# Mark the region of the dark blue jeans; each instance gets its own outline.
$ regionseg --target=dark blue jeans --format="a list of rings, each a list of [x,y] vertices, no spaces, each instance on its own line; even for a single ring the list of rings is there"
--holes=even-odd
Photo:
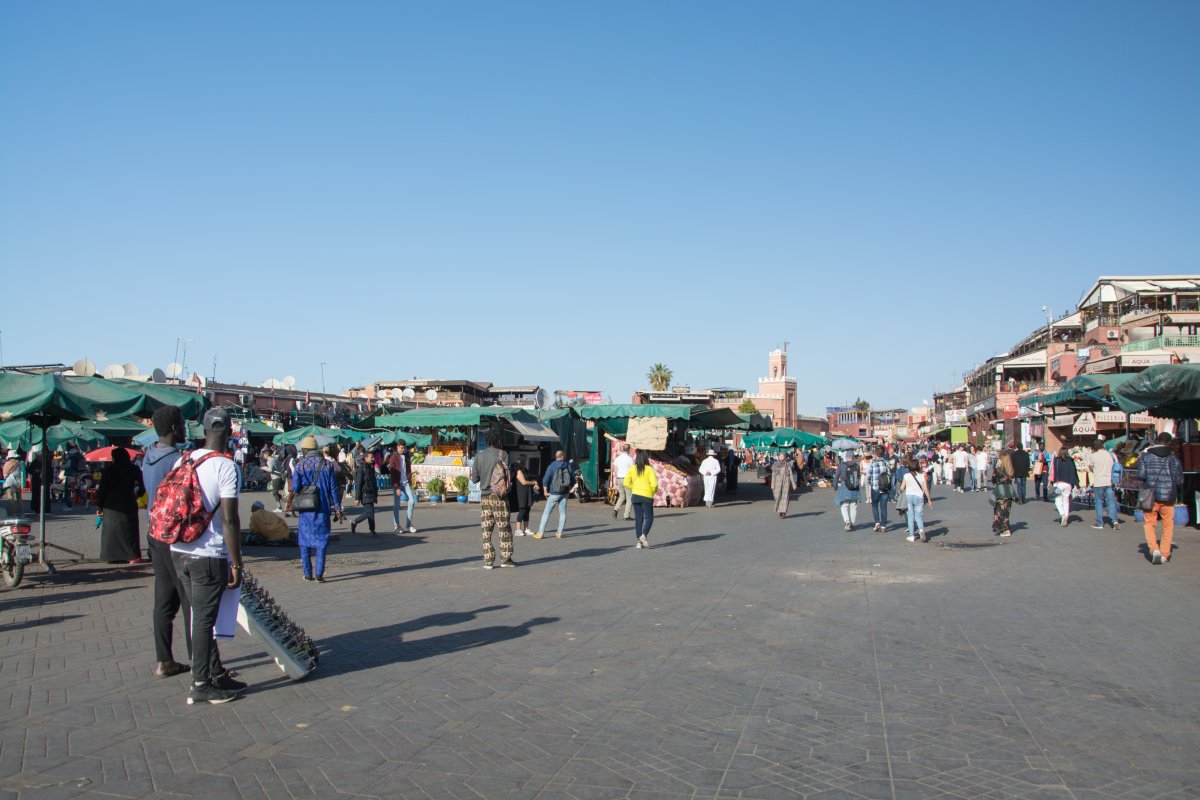
[[[887,525],[887,506],[889,498],[889,493],[871,489],[871,503],[873,520],[876,524]]]
[[[1027,478],[1015,478],[1014,481],[1016,485],[1019,503],[1024,503],[1026,500],[1026,484]]]
[[[637,502],[633,503],[635,519],[635,536],[639,537],[644,536],[648,537],[654,520],[654,509],[652,501],[650,502]]]

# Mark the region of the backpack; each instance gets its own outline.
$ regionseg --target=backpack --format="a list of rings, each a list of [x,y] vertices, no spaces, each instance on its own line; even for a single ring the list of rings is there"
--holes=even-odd
[[[860,488],[860,480],[859,467],[856,462],[848,462],[844,480],[846,487],[854,492]]]
[[[492,469],[489,481],[489,486],[493,495],[499,497],[505,497],[509,494],[512,485],[511,470],[505,458],[501,457],[497,461]]]
[[[881,471],[878,477],[879,492],[888,492],[891,488],[891,478],[890,473],[886,471]]]
[[[550,493],[555,494],[566,494],[570,491],[573,481],[569,466],[565,465],[557,470],[552,477],[549,489]]]
[[[230,458],[226,454],[213,451],[195,460],[185,453],[179,462],[162,480],[157,489],[154,504],[150,513],[149,536],[165,544],[196,542],[208,527],[215,512],[205,510],[203,494],[197,472],[197,467],[212,457]]]

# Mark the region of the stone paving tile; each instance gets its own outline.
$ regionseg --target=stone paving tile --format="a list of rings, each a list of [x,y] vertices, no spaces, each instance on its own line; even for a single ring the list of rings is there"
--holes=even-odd
[[[323,648],[322,665],[308,681],[292,685],[244,638],[223,647],[224,658],[253,684],[246,697],[224,707],[186,707],[186,678],[153,679],[147,570],[68,565],[54,578],[33,569],[23,586],[0,594],[0,797],[411,797],[850,798],[1177,798],[1200,797],[1200,680],[1192,667],[1200,636],[1185,614],[1197,603],[1200,568],[1185,559],[1200,537],[1179,530],[1180,558],[1165,571],[1137,559],[1138,530],[1100,536],[1076,525],[1063,531],[1037,503],[1013,511],[1023,528],[1002,544],[991,537],[982,497],[938,498],[935,545],[908,545],[899,534],[841,533],[826,491],[801,496],[789,521],[773,519],[762,487],[746,485],[741,506],[663,511],[655,525],[655,549],[638,552],[601,506],[573,506],[566,540],[517,540],[518,571],[482,571],[473,509],[421,509],[419,536],[345,536],[331,549],[327,585],[303,584],[292,551],[263,548],[247,553],[251,568]],[[97,544],[87,516],[55,515],[52,540],[87,551]],[[955,551],[948,543],[995,545]]]

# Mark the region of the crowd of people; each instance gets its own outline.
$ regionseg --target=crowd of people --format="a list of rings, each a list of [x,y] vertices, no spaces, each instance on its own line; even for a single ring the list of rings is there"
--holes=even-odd
[[[232,443],[229,410],[211,408],[203,417],[204,443],[189,450],[180,409],[165,406],[154,413],[153,424],[159,440],[134,463],[125,447],[114,448],[93,493],[103,561],[142,563],[139,525],[145,508],[153,525],[158,491],[185,463],[195,472],[206,515],[200,537],[168,544],[150,535],[145,543],[154,571],[155,675],[165,677],[191,671],[188,703],[224,703],[236,698],[246,685],[222,665],[213,632],[223,594],[241,585],[243,544],[283,543],[298,548],[303,581],[323,583],[333,522],[344,519],[347,504],[359,508],[349,528],[376,536],[376,510],[382,485],[392,491],[393,532],[415,533],[416,482],[413,477],[413,454],[406,445],[347,449],[307,436],[296,445],[267,446],[254,457],[239,443]],[[1165,432],[1132,463],[1124,464],[1098,440],[1084,451],[1063,449],[1054,454],[1012,443],[1001,449],[929,442],[910,446],[874,446],[842,451],[810,449],[770,453],[706,450],[697,468],[703,480],[705,506],[713,507],[719,481],[732,493],[742,469],[756,469],[772,490],[775,514],[786,519],[792,494],[803,486],[830,485],[845,533],[857,530],[859,505],[870,504],[873,532],[888,533],[890,506],[903,518],[908,542],[929,541],[924,517],[933,504],[932,487],[945,484],[955,492],[991,492],[993,534],[1010,538],[1012,506],[1027,503],[1026,482],[1033,477],[1036,500],[1055,503],[1062,527],[1068,525],[1072,499],[1094,499],[1095,529],[1121,526],[1115,488],[1122,484],[1126,467],[1136,470],[1147,547],[1153,564],[1166,564],[1171,558],[1175,506],[1183,481],[1182,467]],[[479,486],[483,568],[515,568],[513,535],[541,539],[557,511],[556,538],[564,537],[570,501],[578,487],[579,468],[560,451],[540,475],[531,470],[525,454],[509,455],[498,430],[487,433],[487,445],[469,460],[470,481]],[[659,482],[647,452],[620,445],[613,465],[612,515],[631,522],[635,549],[649,549]],[[256,500],[244,535],[237,504],[251,463],[263,470],[275,510]],[[182,615],[189,663],[175,660],[171,629],[176,615]],[[91,474],[78,449],[68,448],[60,457],[59,468]],[[22,453],[10,452],[4,466],[5,484],[21,462]],[[547,501],[535,532],[530,526],[531,508],[539,498]],[[50,502],[40,486],[34,504]],[[26,467],[47,455],[32,451]]]

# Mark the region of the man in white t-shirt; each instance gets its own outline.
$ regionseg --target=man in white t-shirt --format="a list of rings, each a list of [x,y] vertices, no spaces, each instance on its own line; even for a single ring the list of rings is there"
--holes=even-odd
[[[971,460],[970,454],[966,451],[965,446],[960,445],[958,449],[954,451],[952,457],[954,469],[953,478],[955,492],[963,493],[965,490],[965,482],[967,470]]]
[[[186,703],[224,703],[236,698],[246,685],[232,678],[220,664],[213,631],[224,590],[239,588],[242,580],[242,559],[240,549],[240,521],[238,511],[238,470],[232,459],[225,455],[230,432],[230,415],[226,408],[214,408],[206,412],[203,421],[206,437],[204,446],[185,455],[195,461],[203,461],[196,468],[206,510],[214,513],[205,532],[193,542],[171,544],[172,555],[187,601],[191,608],[192,634],[192,681]]]
[[[987,482],[987,472],[989,464],[989,454],[986,446],[980,446],[975,455],[976,487],[978,491],[985,491]]]
[[[624,479],[629,470],[634,464],[634,460],[629,454],[629,445],[621,445],[620,454],[614,459],[612,467],[616,481],[618,496],[613,509],[613,516],[616,517],[624,503],[625,509],[623,515],[623,519],[627,520],[631,519],[632,511],[632,495],[630,489],[624,485]]]

